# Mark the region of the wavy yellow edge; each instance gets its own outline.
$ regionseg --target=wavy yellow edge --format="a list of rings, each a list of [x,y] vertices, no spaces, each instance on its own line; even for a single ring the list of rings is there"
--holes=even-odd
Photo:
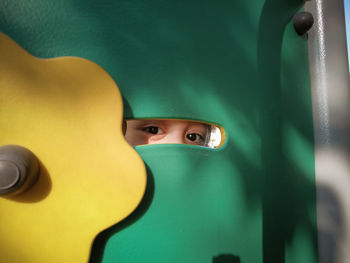
[[[13,263],[21,262],[34,263],[47,262],[88,262],[92,242],[98,233],[127,217],[137,206],[141,200],[146,186],[146,171],[142,160],[134,150],[126,142],[122,133],[122,99],[118,88],[111,77],[98,65],[85,59],[73,57],[65,57],[49,59],[40,59],[31,55],[4,34],[0,33],[0,145],[15,144],[28,148],[37,156],[41,163],[41,174],[38,182],[33,188],[19,196],[10,198],[0,197],[0,248],[1,262]]]

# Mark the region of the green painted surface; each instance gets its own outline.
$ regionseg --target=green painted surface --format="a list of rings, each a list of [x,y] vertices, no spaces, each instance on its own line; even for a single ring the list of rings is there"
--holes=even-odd
[[[244,261],[255,262],[261,262],[262,251],[261,246],[261,218],[259,205],[251,209],[247,207],[244,190],[242,186],[242,174],[229,158],[222,158],[221,152],[184,146],[160,145],[137,149],[151,170],[149,174],[149,187],[144,202],[129,221],[134,222],[135,217],[139,220],[125,228],[123,223],[110,231],[118,233],[110,238],[106,248],[103,262],[212,262],[212,258],[221,254],[233,254],[237,256],[244,256]],[[254,253],[245,253],[249,251],[254,251]]]
[[[40,57],[73,56],[88,58],[105,68],[116,81],[125,99],[126,117],[148,117],[188,118],[218,123],[226,129],[227,142],[220,150],[214,150],[191,146],[167,145],[135,147],[149,168],[147,193],[139,207],[130,217],[98,236],[93,248],[91,261],[138,263],[216,262],[287,263],[302,262],[309,263],[316,262],[316,214],[312,118],[307,56],[307,41],[295,34],[289,19],[302,6],[302,1],[293,0],[209,1],[183,1],[59,0],[14,1],[3,0],[0,6],[0,30],[7,34],[33,54]]]

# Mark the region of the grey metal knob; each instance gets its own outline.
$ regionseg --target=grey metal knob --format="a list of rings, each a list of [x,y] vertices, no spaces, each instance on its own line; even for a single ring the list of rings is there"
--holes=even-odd
[[[11,195],[15,195],[20,193],[28,189],[35,183],[39,176],[40,170],[39,161],[31,151],[21,146],[13,145],[0,146],[0,196]]]
[[[312,28],[314,21],[313,15],[311,13],[307,12],[300,12],[296,14],[295,14],[293,18],[293,22],[294,28],[297,33],[297,34],[301,36],[305,34]]]

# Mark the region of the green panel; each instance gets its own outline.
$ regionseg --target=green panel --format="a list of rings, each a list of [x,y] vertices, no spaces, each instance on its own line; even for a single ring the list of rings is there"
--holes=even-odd
[[[135,147],[148,166],[148,187],[144,200],[130,217],[98,236],[93,248],[91,261],[138,263],[176,262],[235,262],[270,263],[317,262],[314,160],[311,100],[307,56],[307,40],[296,35],[290,21],[293,15],[303,5],[300,0],[200,1],[83,0],[16,0],[3,0],[0,9],[0,30],[6,33],[33,54],[40,57],[73,56],[88,58],[105,68],[115,80],[124,96],[126,117],[159,117],[196,119],[217,123],[225,128],[227,139],[226,144],[218,150],[185,145],[164,145]]]
[[[158,145],[149,147],[139,147],[138,151],[149,167],[149,185],[145,200],[129,220],[134,223],[125,228],[127,221],[111,230],[117,234],[113,235],[107,244],[103,262],[212,262],[212,258],[221,254],[231,254],[243,257],[244,261],[253,262],[261,262],[262,254],[261,245],[261,217],[259,204],[254,207],[247,207],[241,173],[229,158],[221,158],[225,151],[220,152],[188,146]]]

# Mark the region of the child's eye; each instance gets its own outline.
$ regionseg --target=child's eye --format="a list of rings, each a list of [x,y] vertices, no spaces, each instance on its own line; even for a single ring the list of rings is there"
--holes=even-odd
[[[161,130],[159,127],[153,126],[150,126],[143,128],[144,131],[151,134],[159,134]]]
[[[187,135],[186,133],[186,138],[190,141],[198,143],[203,143],[204,141],[204,140],[203,136],[197,133],[188,133]]]

